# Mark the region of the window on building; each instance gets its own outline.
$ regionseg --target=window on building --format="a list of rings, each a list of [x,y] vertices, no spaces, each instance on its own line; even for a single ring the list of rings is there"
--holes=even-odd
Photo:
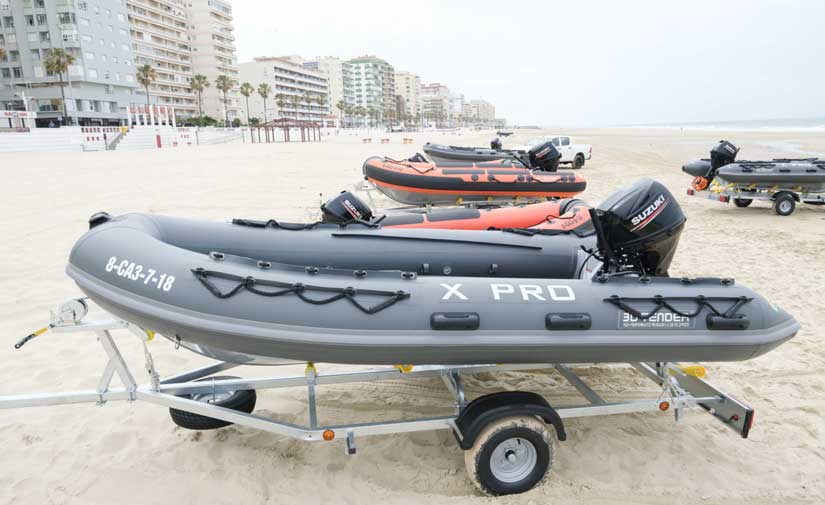
[[[14,67],[13,66],[12,71],[14,78],[18,79],[22,79],[23,77],[22,67]]]
[[[7,43],[11,44],[16,43],[16,34],[11,33],[6,35],[6,39]]]
[[[41,26],[47,24],[47,18],[46,14],[37,14],[36,17],[37,25]],[[73,14],[71,14],[73,20]],[[73,24],[74,22],[75,21],[70,22]]]
[[[87,74],[90,79],[97,79],[98,77],[98,73],[96,69],[87,69]]]
[[[11,72],[9,68],[2,67],[4,68],[0,68],[0,76],[5,79],[10,79],[11,77]]]
[[[104,79],[110,79],[110,73],[109,71],[105,71],[104,74]]]
[[[4,17],[3,20],[3,25],[7,28],[13,28],[14,26],[14,22],[12,17]]]
[[[27,36],[29,42],[36,42],[39,40],[39,36],[37,32],[29,32]]]
[[[127,34],[127,30],[121,28],[120,30],[119,28],[119,34],[122,36],[126,36]]]
[[[35,65],[34,67],[33,65],[33,71],[35,78],[43,78],[44,76],[43,67],[39,65]]]
[[[78,9],[82,11],[87,11],[88,7],[87,2],[83,1],[79,1],[77,4]]]
[[[134,81],[134,77],[130,74],[127,74],[125,77],[126,81],[130,83]]]
[[[65,12],[63,13],[59,13],[59,23],[62,24],[76,24],[76,18],[74,13],[69,12]]]
[[[89,35],[87,34],[85,34],[81,36],[81,40],[85,42],[92,42],[93,38]]]
[[[39,37],[41,42],[45,42],[50,41],[50,33],[48,32],[39,32]]]
[[[95,60],[95,54],[96,53],[87,51],[87,52],[84,53],[84,58],[87,60]]]
[[[112,57],[113,63],[117,64],[118,62],[118,57],[114,56]]]
[[[10,62],[15,62],[19,61],[19,51],[14,50],[16,51],[9,51],[8,53],[8,57]]]
[[[45,0],[35,0],[34,2],[34,6],[37,8],[45,8]]]
[[[90,24],[90,22],[88,18],[85,18],[81,17],[79,18],[78,19],[78,23],[82,26],[89,26]]]
[[[117,14],[117,17],[118,21],[123,22],[125,21],[125,18],[123,14]]]
[[[107,29],[109,32],[113,32],[114,30],[113,26],[108,24]]]

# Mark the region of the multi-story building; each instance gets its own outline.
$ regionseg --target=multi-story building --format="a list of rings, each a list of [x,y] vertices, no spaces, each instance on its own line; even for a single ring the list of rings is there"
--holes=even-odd
[[[450,118],[453,124],[457,124],[460,123],[463,110],[464,102],[465,104],[464,95],[461,93],[454,92],[450,94]]]
[[[262,83],[267,83],[272,89],[272,95],[267,99],[265,112],[263,100],[257,93],[250,97],[250,115],[262,119],[287,118],[318,121],[324,121],[329,117],[330,98],[328,82],[321,72],[306,68],[299,57],[292,56],[288,57],[266,57],[256,58],[251,62],[238,64],[240,81],[250,83],[256,88]]]
[[[232,6],[225,0],[187,0],[186,14],[189,27],[189,37],[192,53],[192,73],[204,75],[210,80],[210,86],[202,94],[203,113],[220,120],[228,116],[229,121],[239,118],[246,119],[241,113],[244,103],[239,92],[237,59],[235,54]],[[216,89],[214,82],[221,75],[226,75],[233,81],[234,87],[227,95],[226,103],[224,103],[223,93]]]
[[[395,80],[396,92],[401,98],[399,105],[405,118],[412,118],[409,120],[414,120],[421,112],[420,93],[421,81],[419,76],[410,72],[402,71],[395,71]]]
[[[189,31],[186,13],[186,7],[183,0],[125,0],[131,32],[135,68],[147,64],[156,69],[157,79],[149,88],[150,103],[174,107],[177,115],[182,118],[196,116],[198,112],[197,100],[190,87],[190,80],[193,74],[192,61],[192,51],[189,40]],[[143,98],[134,101],[145,103],[145,90],[138,88]]]
[[[117,125],[127,121],[127,106],[133,98],[134,83],[134,67],[126,8],[122,3],[97,0],[74,1],[66,0],[0,0],[0,44],[7,52],[6,58],[0,62],[0,108],[10,108],[36,110],[38,114],[37,124],[42,127],[52,122],[58,125],[63,119],[60,88],[57,75],[46,72],[43,61],[52,49],[61,48],[73,56],[75,61],[64,75],[64,87],[68,123],[87,125]]]
[[[448,87],[440,83],[430,83],[432,84],[422,85],[420,90],[421,113],[428,122],[443,125],[449,122],[451,115],[451,93]]]
[[[344,62],[338,58],[334,57],[321,57],[303,63],[304,67],[308,69],[320,72],[323,77],[327,79],[329,94],[330,113],[340,121],[343,117],[343,112],[339,106],[339,103],[346,104],[344,94],[344,83],[343,76]]]
[[[384,60],[373,56],[364,56],[347,61],[343,66],[343,78],[345,101],[350,106],[376,110],[380,116],[376,119],[391,123],[395,122],[397,114],[396,107],[396,97],[395,74],[394,67]]]
[[[473,121],[488,124],[492,124],[495,120],[495,107],[487,101],[479,99],[475,99],[464,103],[463,111],[463,115]]]

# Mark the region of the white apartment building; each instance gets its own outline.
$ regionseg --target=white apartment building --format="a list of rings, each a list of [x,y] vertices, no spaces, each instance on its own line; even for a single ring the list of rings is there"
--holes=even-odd
[[[490,103],[484,100],[479,99],[475,99],[464,103],[463,115],[471,119],[471,121],[485,123],[493,123],[495,120],[495,107]]]
[[[450,95],[450,117],[453,123],[456,124],[460,122],[460,117],[462,114],[465,101],[463,93],[451,92]]]
[[[396,93],[401,97],[400,104],[403,109],[404,115],[413,119],[421,113],[421,104],[420,95],[421,81],[419,76],[413,73],[404,71],[395,71],[395,78]]]
[[[220,120],[228,116],[229,121],[239,118],[245,120],[246,116],[242,112],[245,102],[239,92],[239,85],[232,11],[231,5],[226,0],[187,0],[186,10],[192,56],[192,75],[203,74],[210,80],[210,85],[202,94],[202,107],[205,114]],[[226,104],[222,93],[215,88],[215,81],[221,74],[231,78],[235,85],[227,95]]]
[[[295,56],[286,57],[259,57],[250,62],[238,64],[240,82],[248,82],[256,88],[262,83],[267,83],[272,89],[272,95],[266,100],[266,111],[264,111],[264,100],[256,93],[250,97],[250,116],[264,120],[265,115],[268,120],[283,118],[318,121],[325,121],[329,119],[330,103],[329,85],[322,72],[306,68],[300,58]]]
[[[344,62],[336,57],[323,57],[303,62],[304,67],[308,69],[320,72],[323,77],[327,79],[329,91],[329,104],[330,114],[339,120],[339,124],[343,114],[342,110],[337,105],[342,102],[345,103],[343,71]]]
[[[430,83],[432,84],[422,85],[420,89],[421,112],[424,117],[429,123],[443,125],[447,124],[451,116],[451,93],[448,87],[440,83]]]
[[[377,110],[384,122],[393,122],[396,115],[396,97],[395,74],[394,67],[384,60],[373,56],[365,56],[348,60],[343,66],[344,93],[346,103],[350,106]]]
[[[130,36],[125,7],[119,2],[88,0],[80,2],[45,0],[0,0],[0,45],[7,54],[0,62],[0,109],[27,110],[38,113],[37,126],[45,126],[49,124],[114,125],[125,123],[127,119],[127,106],[132,99],[135,86]],[[67,114],[64,122],[61,90],[57,76],[46,72],[43,62],[51,50],[56,48],[63,49],[76,59],[64,76],[64,86]]]
[[[186,7],[183,0],[127,0],[126,4],[131,31],[134,68],[147,64],[156,70],[157,80],[149,89],[151,103],[174,107],[178,117],[189,117],[197,115],[197,100],[190,88],[190,80],[193,74],[192,61],[192,52],[189,40],[189,26],[187,22]],[[145,102],[145,96],[141,99],[135,99],[137,103]],[[138,91],[143,95],[144,92],[141,87]]]

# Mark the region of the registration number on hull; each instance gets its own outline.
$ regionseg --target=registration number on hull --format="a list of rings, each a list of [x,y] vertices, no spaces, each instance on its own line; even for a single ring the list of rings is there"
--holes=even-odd
[[[141,282],[146,285],[149,285],[166,292],[170,291],[175,281],[175,276],[159,272],[155,269],[143,266],[127,259],[119,259],[113,256],[106,262],[105,271],[113,273],[120,277],[133,281]]]

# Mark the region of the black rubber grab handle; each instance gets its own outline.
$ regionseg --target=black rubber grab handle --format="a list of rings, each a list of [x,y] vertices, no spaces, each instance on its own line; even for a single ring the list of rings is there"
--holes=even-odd
[[[707,319],[707,328],[713,330],[745,330],[749,328],[750,320],[743,314],[738,314],[728,317],[722,316],[722,315],[708,314]]]
[[[431,329],[436,330],[461,331],[474,330],[478,329],[480,325],[480,317],[478,313],[470,312],[448,312],[444,313],[433,313],[431,316]]]
[[[545,325],[547,330],[587,330],[591,328],[592,324],[592,319],[590,315],[586,313],[548,313],[545,318]]]

